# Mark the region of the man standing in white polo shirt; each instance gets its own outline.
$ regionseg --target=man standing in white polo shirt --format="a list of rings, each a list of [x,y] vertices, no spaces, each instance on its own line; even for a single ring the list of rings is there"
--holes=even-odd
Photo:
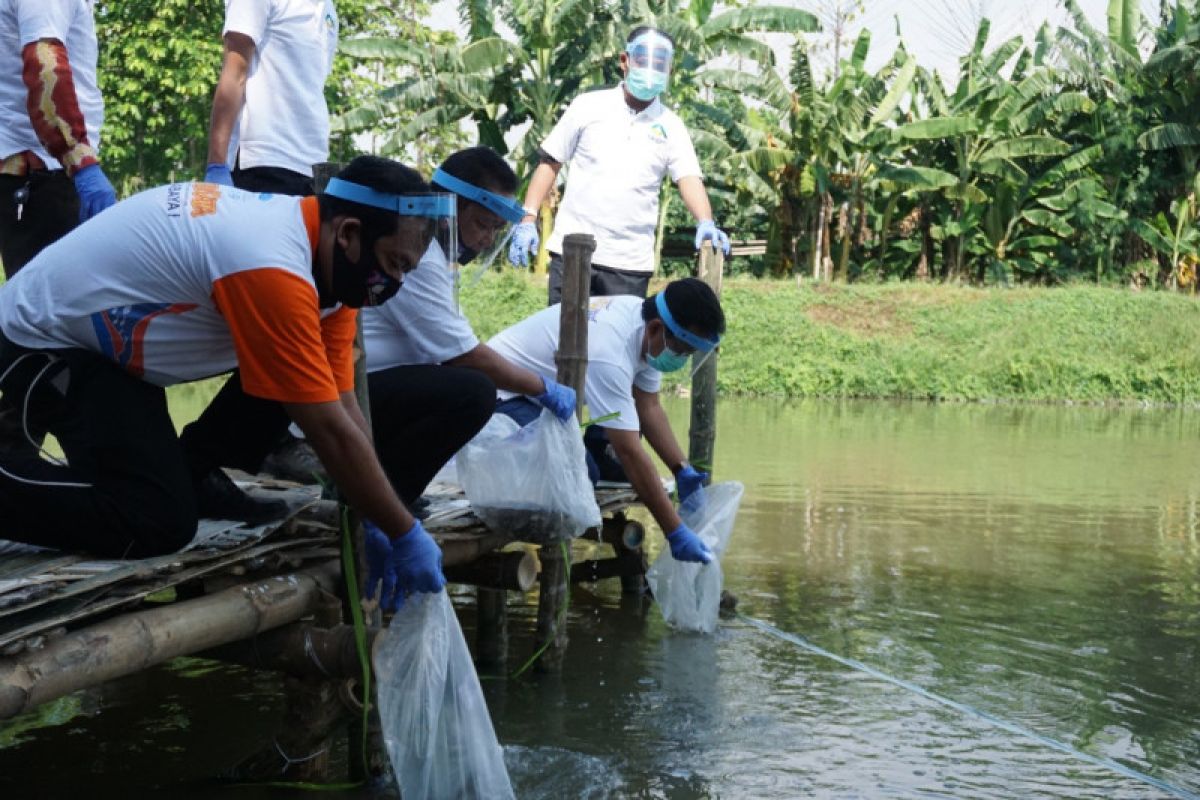
[[[255,191],[294,195],[313,195],[312,166],[328,159],[329,122],[324,90],[338,42],[338,16],[332,0],[226,0],[223,66],[213,100],[206,181]]]
[[[681,119],[658,99],[669,80],[675,45],[668,35],[648,26],[639,26],[630,33],[619,63],[626,80],[614,88],[585,93],[574,100],[541,146],[541,161],[531,179],[525,198],[526,217],[514,231],[510,253],[512,263],[524,266],[539,243],[535,217],[564,163],[571,164],[565,192],[548,245],[551,254],[549,300],[552,305],[561,299],[563,238],[569,233],[591,233],[598,245],[593,255],[591,292],[593,296],[626,294],[645,297],[654,266],[654,246],[659,207],[659,191],[664,175],[671,175],[687,208],[697,220],[696,249],[707,240],[729,253],[729,237],[716,226],[690,136]]]

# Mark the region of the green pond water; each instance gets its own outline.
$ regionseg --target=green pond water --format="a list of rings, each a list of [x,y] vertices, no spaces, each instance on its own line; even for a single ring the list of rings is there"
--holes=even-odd
[[[723,568],[743,613],[927,690],[1097,757],[1113,760],[1196,795],[1200,788],[1200,413],[1160,410],[730,400],[719,405],[717,478],[742,480],[748,489]],[[519,798],[742,797],[1158,798],[1168,793],[814,654],[731,617],[710,637],[670,632],[652,603],[621,597],[616,582],[576,588],[570,612],[571,643],[563,675],[483,682]],[[102,794],[261,797],[289,796],[285,790],[227,789],[197,783],[269,742],[283,705],[278,679],[193,659],[180,662],[62,700],[0,728],[0,796],[46,796],[83,789]],[[532,652],[535,597],[512,597],[512,661]],[[181,418],[204,400],[204,388],[175,397]],[[473,636],[472,597],[457,594],[468,642]],[[670,402],[677,431],[686,431],[687,401]],[[341,796],[384,797],[386,792],[362,790]]]

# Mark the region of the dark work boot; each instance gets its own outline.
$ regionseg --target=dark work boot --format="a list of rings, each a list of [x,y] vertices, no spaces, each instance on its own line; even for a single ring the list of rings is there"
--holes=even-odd
[[[209,472],[195,487],[198,516],[202,518],[240,521],[253,525],[284,519],[288,512],[287,504],[279,500],[261,500],[252,497],[236,485],[222,469],[217,468]]]
[[[331,481],[313,448],[303,439],[287,434],[284,441],[266,457],[258,471],[276,478],[307,484],[319,483],[323,485],[329,485]]]

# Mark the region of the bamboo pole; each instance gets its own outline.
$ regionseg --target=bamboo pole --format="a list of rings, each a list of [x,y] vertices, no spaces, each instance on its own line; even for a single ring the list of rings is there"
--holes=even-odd
[[[481,586],[477,588],[476,607],[477,618],[476,647],[477,663],[486,666],[495,666],[503,663],[507,660],[508,641],[507,592],[503,589],[492,589]]]
[[[719,353],[713,353],[696,372],[692,380],[690,427],[689,434],[689,461],[699,469],[711,473],[715,451],[716,419],[717,370]],[[701,247],[698,272],[698,277],[710,286],[716,295],[720,297],[723,274],[724,256],[720,249],[706,244]]]
[[[596,246],[594,237],[588,234],[568,234],[563,243],[563,276],[559,344],[555,357],[558,383],[575,388],[577,397],[576,418],[582,418],[587,359],[587,329],[591,258]],[[565,619],[561,617],[569,594],[570,564],[569,549],[547,546],[540,549],[541,569],[536,641],[548,644],[538,658],[538,669],[547,672],[560,671],[568,640]]]
[[[325,564],[311,569],[237,586],[210,596],[137,613],[126,614],[51,640],[46,646],[0,662],[0,719],[6,719],[58,697],[145,669],[183,655],[187,655],[251,636],[295,621],[310,613],[322,591],[333,591],[337,582],[336,565]]]
[[[532,588],[537,576],[537,567],[536,560],[531,552],[524,550],[488,553],[470,562],[444,568],[444,574],[449,582],[473,585],[486,589],[498,589],[525,592]]]

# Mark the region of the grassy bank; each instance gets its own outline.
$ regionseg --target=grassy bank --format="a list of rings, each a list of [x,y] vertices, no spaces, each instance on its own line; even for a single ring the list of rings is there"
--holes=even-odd
[[[726,283],[724,300],[730,330],[721,354],[720,387],[724,393],[808,397],[917,398],[921,399],[1187,403],[1200,403],[1200,301],[1177,295],[1094,288],[984,290],[913,284],[816,287],[780,282],[737,280]],[[512,273],[490,276],[462,293],[463,306],[484,338],[545,305],[545,283]]]

